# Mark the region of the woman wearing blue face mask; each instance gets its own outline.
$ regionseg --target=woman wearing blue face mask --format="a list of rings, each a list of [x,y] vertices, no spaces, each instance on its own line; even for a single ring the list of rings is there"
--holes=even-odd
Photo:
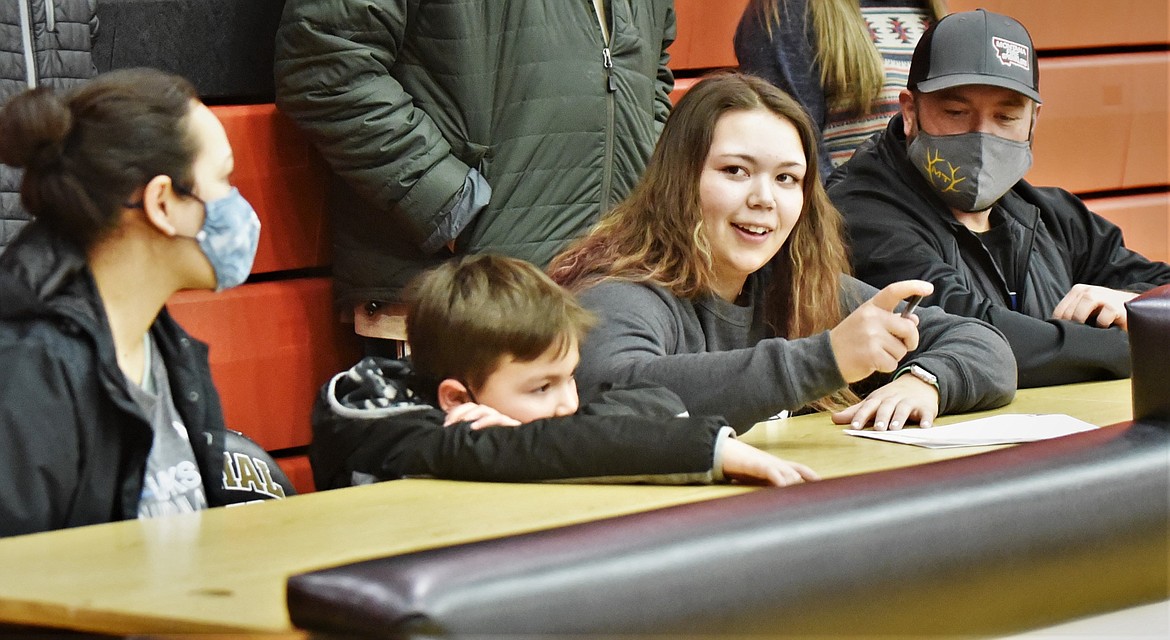
[[[163,304],[179,289],[222,289],[239,284],[248,276],[257,245],[260,224],[253,210],[229,182],[234,157],[222,125],[184,79],[147,68],[108,73],[65,95],[38,88],[11,99],[0,112],[0,162],[24,168],[21,201],[35,217],[0,257],[0,537],[109,521],[193,511],[234,501],[221,486],[225,424],[211,379],[206,346],[192,339],[171,319]]]

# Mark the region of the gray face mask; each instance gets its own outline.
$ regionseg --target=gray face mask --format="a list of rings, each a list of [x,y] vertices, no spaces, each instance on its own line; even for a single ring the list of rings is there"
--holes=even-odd
[[[980,132],[946,136],[933,136],[920,130],[908,147],[909,158],[949,207],[966,212],[980,212],[989,208],[1022,179],[1032,164],[1031,142],[1019,142]]]

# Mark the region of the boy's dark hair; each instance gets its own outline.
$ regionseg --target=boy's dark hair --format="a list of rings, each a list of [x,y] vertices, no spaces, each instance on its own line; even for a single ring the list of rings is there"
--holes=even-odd
[[[476,254],[447,262],[420,276],[411,284],[407,298],[410,307],[406,320],[407,339],[415,372],[422,380],[435,383],[451,377],[475,388],[481,386],[498,367],[502,358],[509,355],[520,361],[532,361],[556,345],[564,354],[574,343],[579,343],[594,322],[594,316],[579,305],[571,293],[560,287],[534,265],[518,259],[490,254]]]

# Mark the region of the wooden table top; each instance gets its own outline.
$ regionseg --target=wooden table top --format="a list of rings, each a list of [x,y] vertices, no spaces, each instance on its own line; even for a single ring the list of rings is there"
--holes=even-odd
[[[150,520],[137,520],[0,539],[0,623],[52,626],[107,633],[270,633],[300,635],[290,625],[285,604],[285,581],[292,574],[371,558],[520,533],[753,491],[741,486],[641,486],[475,483],[431,480],[405,480],[303,495],[291,499]],[[743,437],[746,441],[813,467],[826,478],[918,464],[982,452],[996,447],[933,450],[843,435],[822,413],[759,424]],[[1129,380],[1020,391],[1014,403],[997,411],[940,418],[939,425],[999,413],[1065,413],[1102,426],[1131,418]]]
[[[781,457],[809,465],[824,478],[865,473],[971,455],[1012,445],[939,449],[930,449],[843,435],[841,426],[832,424],[827,415],[814,415],[759,423],[740,439]],[[1132,419],[1132,406],[1130,380],[1118,380],[1019,390],[1014,400],[1008,406],[989,411],[943,416],[935,421],[939,426],[1007,413],[1066,414],[1099,426],[1104,426]]]

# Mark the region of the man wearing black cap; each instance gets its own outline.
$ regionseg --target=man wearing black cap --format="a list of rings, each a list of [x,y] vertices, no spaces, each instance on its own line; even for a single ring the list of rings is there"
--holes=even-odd
[[[1141,291],[1170,281],[1170,265],[1151,261],[1125,247],[1120,229],[1087,209],[1075,195],[1061,189],[1034,187],[1022,179],[1032,163],[1031,143],[1039,110],[1038,71],[1033,44],[1026,28],[1010,17],[979,10],[948,15],[923,34],[913,55],[907,89],[900,93],[901,113],[829,178],[829,195],[846,218],[857,276],[878,287],[914,277],[934,283],[934,293],[927,301],[952,313],[986,320],[1004,333],[1016,354],[1020,388],[1130,375],[1125,303]]]

